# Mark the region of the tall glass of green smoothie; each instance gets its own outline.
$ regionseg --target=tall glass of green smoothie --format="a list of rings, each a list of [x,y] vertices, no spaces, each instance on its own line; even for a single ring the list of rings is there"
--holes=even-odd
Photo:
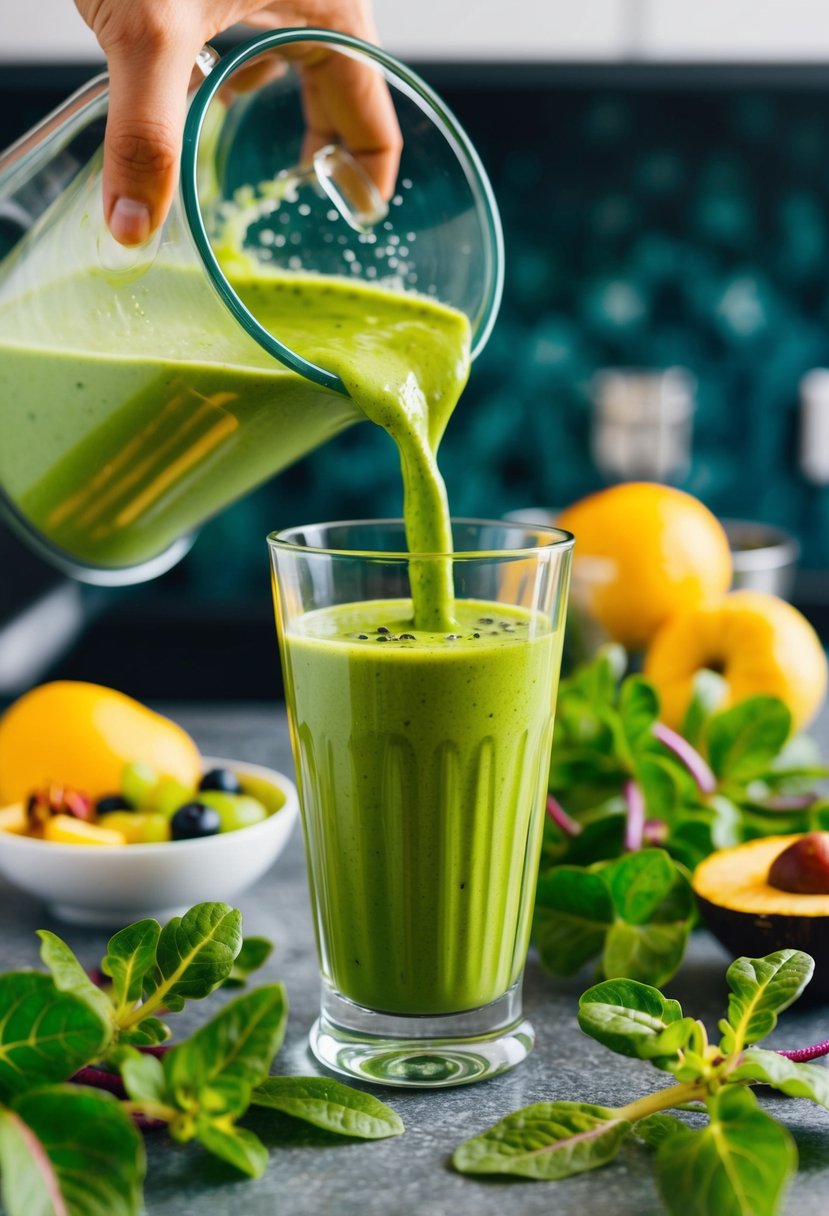
[[[528,946],[541,837],[572,544],[569,534],[550,528],[457,519],[451,523],[453,552],[409,552],[402,521],[332,523],[292,529],[269,537],[274,574],[274,597],[290,725],[302,807],[310,889],[322,979],[321,1011],[309,1038],[316,1057],[330,1069],[388,1085],[447,1086],[491,1076],[520,1062],[532,1048],[533,1030],[522,1014],[521,983]],[[439,612],[418,598],[442,596]]]

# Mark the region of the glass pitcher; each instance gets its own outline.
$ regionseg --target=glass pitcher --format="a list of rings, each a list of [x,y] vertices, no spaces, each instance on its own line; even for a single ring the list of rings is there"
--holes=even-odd
[[[160,233],[140,249],[126,250],[114,242],[104,224],[101,199],[102,133],[107,107],[107,77],[97,77],[0,157],[0,245],[13,246],[0,266],[0,506],[9,521],[39,553],[77,579],[107,585],[139,582],[165,571],[186,552],[200,523],[363,416],[325,354],[342,341],[362,342],[377,288],[405,301],[430,299],[467,315],[473,358],[487,342],[500,302],[504,262],[500,222],[489,183],[469,139],[440,99],[410,70],[377,47],[326,30],[286,29],[251,38],[220,60],[206,47],[197,64],[205,77],[191,98],[184,138],[178,196]],[[384,75],[404,138],[395,192],[386,203],[356,160],[343,147],[327,146],[305,155],[300,76],[288,58],[292,44],[317,42]],[[359,296],[346,338],[337,338],[337,312],[319,307],[319,292],[303,298],[302,281],[350,281]],[[272,313],[250,289],[251,276],[278,273],[281,292],[296,292],[297,304]]]

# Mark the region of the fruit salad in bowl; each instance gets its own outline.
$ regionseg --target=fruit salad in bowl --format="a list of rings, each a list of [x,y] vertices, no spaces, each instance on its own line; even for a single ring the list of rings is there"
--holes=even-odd
[[[200,756],[194,741],[177,725],[115,691],[94,685],[63,681],[32,690],[12,706],[0,720],[0,874],[16,886],[46,901],[57,916],[82,923],[114,925],[150,915],[169,917],[182,907],[204,900],[231,900],[264,874],[286,844],[299,810],[295,788],[286,776],[254,764]]]

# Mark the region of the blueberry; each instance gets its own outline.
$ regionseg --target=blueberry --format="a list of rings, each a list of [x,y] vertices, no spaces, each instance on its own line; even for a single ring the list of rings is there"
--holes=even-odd
[[[170,822],[171,836],[173,840],[181,840],[199,838],[215,835],[220,831],[220,818],[218,813],[215,809],[197,801],[193,801],[181,806],[172,817]]]
[[[96,801],[96,807],[97,814],[101,815],[116,811],[132,811],[135,809],[132,803],[120,794],[104,795]]]
[[[235,773],[227,769],[215,769],[208,772],[202,777],[198,789],[203,790],[211,790],[234,794],[242,794],[242,787]]]

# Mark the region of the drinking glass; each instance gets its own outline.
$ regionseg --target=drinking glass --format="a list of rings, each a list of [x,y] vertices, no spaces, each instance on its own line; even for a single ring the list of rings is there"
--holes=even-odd
[[[522,1014],[521,983],[531,929],[573,538],[558,529],[476,520],[454,520],[452,554],[408,553],[402,520],[337,522],[294,528],[269,536],[276,617],[303,820],[311,900],[322,979],[321,1010],[309,1037],[317,1060],[334,1071],[389,1085],[446,1086],[493,1076],[523,1060],[533,1045],[533,1029]],[[431,570],[452,576],[454,624],[445,634],[420,630],[412,620],[411,579]]]

